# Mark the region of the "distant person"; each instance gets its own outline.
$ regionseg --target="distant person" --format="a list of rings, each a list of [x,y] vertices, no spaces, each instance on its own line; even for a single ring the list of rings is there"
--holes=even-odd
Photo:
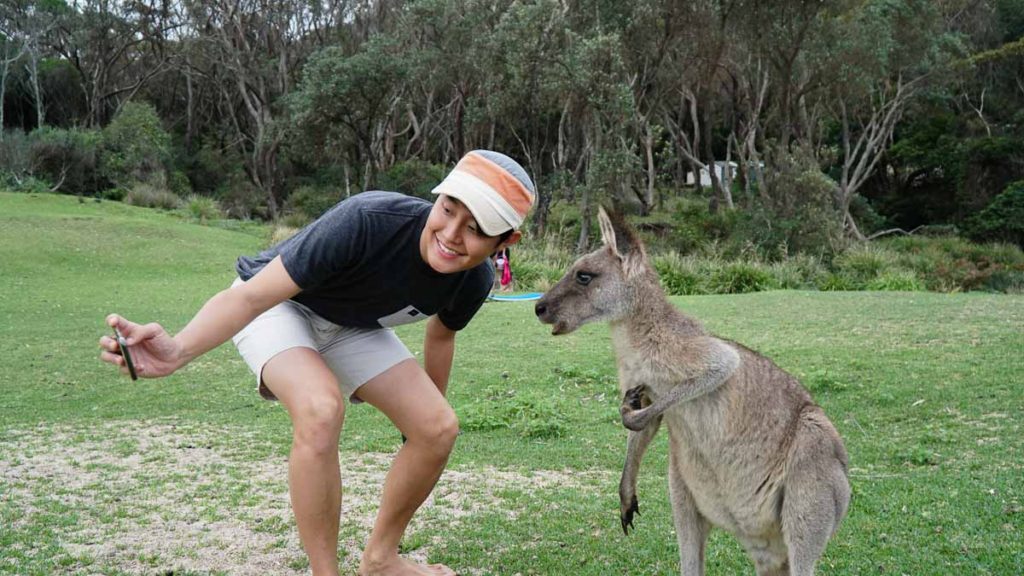
[[[510,250],[507,245],[496,252],[493,256],[495,272],[493,291],[508,292],[512,290],[512,275],[510,257]]]
[[[299,533],[314,576],[338,575],[337,555],[341,493],[338,448],[347,397],[353,403],[366,402],[386,414],[406,438],[385,480],[378,515],[361,559],[360,575],[450,575],[455,573],[444,565],[422,566],[399,556],[397,547],[409,521],[433,489],[446,464],[458,431],[458,421],[445,395],[454,354],[456,332],[465,327],[488,297],[494,273],[488,256],[521,240],[519,229],[535,199],[535,186],[523,168],[509,157],[493,151],[479,150],[468,153],[433,191],[434,203],[392,192],[366,192],[341,202],[294,236],[253,257],[239,257],[236,266],[238,279],[227,289],[210,298],[185,328],[172,337],[158,323],[138,324],[111,313],[106,322],[123,333],[140,377],[165,377],[230,338],[254,373],[261,396],[282,401],[293,423],[293,441],[289,462],[290,495]],[[421,368],[391,327],[428,318]],[[100,359],[128,371],[114,338],[102,337]]]

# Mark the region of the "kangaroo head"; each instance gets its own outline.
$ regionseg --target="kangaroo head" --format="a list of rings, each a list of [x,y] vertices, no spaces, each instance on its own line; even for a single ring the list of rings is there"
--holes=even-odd
[[[597,321],[616,320],[627,316],[632,308],[635,295],[635,287],[642,282],[649,282],[649,267],[643,245],[618,213],[610,216],[602,207],[598,214],[603,246],[597,250],[578,259],[558,283],[544,295],[534,309],[541,322],[554,325],[552,333],[556,335],[572,332],[584,324]]]

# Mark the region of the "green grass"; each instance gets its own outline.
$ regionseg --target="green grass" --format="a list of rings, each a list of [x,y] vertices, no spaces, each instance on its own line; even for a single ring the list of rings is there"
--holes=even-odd
[[[0,194],[0,574],[160,573],[172,564],[217,556],[226,544],[213,538],[219,526],[234,520],[261,537],[251,554],[282,554],[267,573],[297,573],[305,567],[287,508],[284,460],[290,444],[290,426],[281,406],[259,400],[247,369],[229,343],[167,379],[132,383],[98,362],[97,340],[105,331],[104,316],[115,311],[139,321],[160,321],[173,332],[181,328],[207,297],[231,283],[235,257],[258,250],[265,241],[257,235],[192,224],[167,214],[110,202],[80,202],[69,196]],[[672,300],[717,333],[756,348],[802,379],[841,431],[850,454],[853,497],[849,515],[820,563],[820,574],[1024,574],[1024,457],[1021,425],[1024,420],[1024,295],[778,291],[728,296],[689,296]],[[446,477],[459,479],[422,512],[423,522],[407,536],[402,549],[468,572],[492,574],[676,574],[678,562],[665,481],[666,437],[656,439],[642,471],[637,532],[625,538],[618,528],[617,482],[626,433],[617,420],[617,384],[607,327],[592,326],[556,339],[534,319],[530,303],[488,303],[459,339],[450,399],[465,424]],[[367,453],[391,453],[398,447],[398,434],[383,417],[364,405],[348,409],[342,441],[343,478],[362,478]],[[708,574],[754,573],[732,537],[716,531],[708,548]],[[360,546],[374,509],[354,496],[364,485],[354,480],[342,527],[343,546]],[[158,548],[133,547],[139,526],[167,541]],[[399,331],[414,353],[421,349],[422,323]],[[211,538],[188,539],[168,526],[185,520]],[[174,573],[253,573],[236,564]],[[116,552],[97,554],[96,542],[110,542]],[[345,547],[342,561],[351,564],[356,553]],[[457,506],[466,506],[465,517],[448,514]],[[44,474],[54,458],[64,467]]]

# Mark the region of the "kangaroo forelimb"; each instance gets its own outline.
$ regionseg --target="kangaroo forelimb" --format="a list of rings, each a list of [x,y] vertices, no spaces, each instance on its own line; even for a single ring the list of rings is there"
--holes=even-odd
[[[657,398],[648,406],[637,409],[630,394],[635,388],[628,391],[620,408],[620,412],[623,424],[628,430],[639,431],[647,427],[654,418],[658,417],[666,410],[679,402],[689,400],[705,394],[717,388],[729,378],[739,365],[739,354],[731,347],[719,341],[712,354],[706,370],[695,377],[687,380],[673,387],[665,394]]]
[[[633,521],[634,515],[640,515],[636,490],[636,485],[638,473],[643,457],[648,446],[660,427],[662,417],[656,417],[649,426],[638,432],[630,432],[628,436],[626,456],[619,487],[620,503],[620,519],[623,531],[628,536],[629,528],[633,527]]]

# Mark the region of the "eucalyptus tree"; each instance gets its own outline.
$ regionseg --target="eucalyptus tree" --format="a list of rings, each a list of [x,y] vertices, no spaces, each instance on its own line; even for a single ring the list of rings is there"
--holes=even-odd
[[[48,39],[56,24],[57,16],[70,10],[62,0],[0,0],[0,11],[4,23],[2,32],[5,40],[19,46],[28,80],[28,87],[33,99],[37,126],[42,127],[46,120],[46,109],[40,76],[41,72],[40,63],[50,55],[48,51]]]
[[[193,36],[210,67],[204,74],[213,83],[219,96],[218,112],[224,119],[235,146],[244,158],[244,169],[250,181],[262,193],[272,218],[277,218],[284,193],[279,154],[286,131],[284,99],[292,92],[300,70],[313,44],[307,41],[312,22],[317,22],[320,12],[310,9],[311,3],[301,0],[219,0],[209,1],[185,0],[184,5],[189,27],[186,33]]]
[[[444,162],[455,162],[471,147],[473,124],[481,120],[486,121],[478,112],[484,105],[476,100],[483,97],[482,84],[492,70],[485,45],[506,5],[507,0],[419,0],[406,6],[396,33],[403,45],[403,57],[410,63],[404,114],[407,119],[407,147],[411,156],[430,158]]]
[[[361,168],[363,173],[358,184],[364,187],[372,186],[377,174],[394,160],[395,121],[403,91],[403,82],[407,75],[406,64],[400,56],[394,42],[384,37],[376,37],[365,43],[357,53],[349,55],[339,46],[328,47],[312,56],[305,67],[302,80],[290,101],[298,145],[325,163],[334,163]],[[351,180],[346,180],[346,186],[351,186]]]
[[[906,108],[927,84],[948,68],[955,43],[944,34],[941,15],[933,3],[926,0],[873,0],[862,5],[844,18],[834,43],[831,64],[835,73],[828,95],[830,105],[838,126],[839,136],[835,201],[850,237],[865,239],[850,211],[852,199],[870,177],[891,143],[893,133]]]
[[[103,126],[152,79],[165,70],[172,56],[167,44],[180,25],[168,3],[162,0],[141,0],[133,2],[113,2],[106,0],[85,0],[69,5],[52,2],[50,9],[51,26],[50,43],[54,51],[76,71],[86,114],[82,124],[92,127]]]
[[[548,171],[563,173],[570,158],[580,154],[566,132],[574,95],[573,91],[564,89],[563,79],[565,75],[563,56],[568,44],[567,6],[555,0],[539,0],[531,3],[513,3],[501,14],[493,32],[487,36],[481,47],[490,71],[484,78],[478,114],[487,125],[487,147],[494,147],[496,138],[502,139],[501,145],[523,159],[535,181],[549,184]],[[555,186],[551,184],[538,187],[538,197],[531,223],[532,232],[543,236]]]
[[[5,15],[0,17],[0,141],[4,140],[4,113],[7,83],[11,66],[22,58],[26,49],[25,44],[19,40],[17,33],[13,30],[13,22]]]
[[[655,190],[658,179],[658,167],[656,163],[656,147],[664,137],[662,115],[664,106],[671,95],[674,83],[678,78],[678,71],[673,69],[672,54],[678,52],[677,44],[685,39],[687,30],[692,24],[688,18],[688,4],[672,0],[642,0],[629,4],[633,11],[623,23],[623,54],[633,101],[634,114],[632,128],[635,134],[629,135],[640,145],[645,178],[644,186],[635,188],[643,213],[647,213],[655,204]]]

